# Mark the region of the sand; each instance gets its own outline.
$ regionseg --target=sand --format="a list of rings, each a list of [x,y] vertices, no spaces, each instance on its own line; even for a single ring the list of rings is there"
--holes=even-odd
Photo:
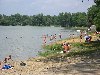
[[[80,57],[76,58],[71,58],[69,57],[65,59],[67,60],[63,61],[56,62],[55,60],[55,62],[49,61],[45,61],[44,58],[40,57],[41,58],[32,58],[29,60],[23,62],[27,64],[25,66],[21,66],[20,63],[21,63],[20,61],[14,62],[14,67],[13,69],[5,70],[0,70],[0,75],[100,75],[100,59],[94,61],[97,61],[95,62],[91,61],[93,60],[87,59],[85,60],[84,58],[84,62],[83,60],[82,62]],[[41,59],[43,60],[40,60]]]

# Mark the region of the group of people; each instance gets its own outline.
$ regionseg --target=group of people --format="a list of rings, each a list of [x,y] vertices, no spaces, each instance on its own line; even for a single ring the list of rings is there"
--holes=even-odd
[[[57,38],[56,34],[50,36],[50,41],[54,40],[58,39]]]
[[[80,36],[80,43],[81,43],[84,36],[85,41],[86,42],[90,42],[92,38],[92,36],[87,34],[87,33],[83,31],[79,31],[80,33],[79,38]],[[65,53],[69,52],[70,48],[71,50],[71,45],[67,42],[66,41],[62,44],[63,52],[61,53]],[[70,34],[70,38],[72,38],[73,42],[75,42],[75,38],[74,40],[75,36],[74,34]]]
[[[80,39],[80,41],[81,43],[84,36],[85,42],[90,42],[92,38],[92,36],[87,34],[86,32],[82,31],[80,31],[80,37],[79,35]]]
[[[43,42],[44,46],[47,42],[47,38],[51,39],[50,40],[50,44],[54,39],[55,42],[57,38],[57,34],[52,35],[48,36],[48,35],[49,34],[45,35],[42,36],[43,40]],[[61,32],[58,36],[59,36],[59,39],[63,39],[62,38]]]
[[[0,69],[3,70],[10,69],[14,67],[14,66],[11,65],[7,62],[10,60],[12,60],[11,55],[10,55],[3,60],[5,61],[0,61]]]

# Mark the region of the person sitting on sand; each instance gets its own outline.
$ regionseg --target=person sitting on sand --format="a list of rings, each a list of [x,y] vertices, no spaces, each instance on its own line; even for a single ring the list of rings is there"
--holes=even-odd
[[[90,35],[85,35],[84,39],[85,37],[85,42],[90,42],[92,38],[92,36]]]
[[[69,43],[64,43],[66,44],[63,44],[62,48],[64,49],[63,52],[64,53],[69,52],[70,47]]]
[[[89,36],[85,34],[85,37],[84,35],[85,42],[88,42]]]
[[[7,63],[7,61],[11,59],[12,61],[12,58],[10,54],[9,56],[4,59],[4,62]]]
[[[82,34],[80,34],[80,42],[82,42]]]
[[[80,31],[80,42],[82,42],[83,32],[84,31]]]
[[[7,58],[5,58],[4,61],[4,63],[7,63]]]

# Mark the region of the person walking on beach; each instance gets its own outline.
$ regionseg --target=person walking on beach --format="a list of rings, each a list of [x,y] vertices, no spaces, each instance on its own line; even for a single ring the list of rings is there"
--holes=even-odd
[[[80,35],[80,44],[82,41],[82,35]]]
[[[55,43],[57,38],[56,35],[56,33],[54,36]]]
[[[50,39],[50,45],[52,43],[53,37],[51,34]]]
[[[74,34],[72,34],[73,43],[74,42],[75,42],[74,38]]]
[[[80,35],[80,44],[82,41],[82,36],[83,32],[81,30]]]

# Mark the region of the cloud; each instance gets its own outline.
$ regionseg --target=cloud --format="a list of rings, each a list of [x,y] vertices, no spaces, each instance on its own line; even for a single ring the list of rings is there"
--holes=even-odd
[[[58,14],[60,12],[66,11],[73,8],[74,7],[78,7],[80,3],[79,1],[77,2],[72,1],[74,0],[48,0],[44,1],[46,0],[40,0],[42,1],[37,0],[37,1],[32,2],[30,6],[32,8],[35,10],[37,10],[37,11],[49,14],[50,13],[54,13]],[[69,10],[69,12],[70,12],[70,11]]]
[[[92,5],[93,3],[93,1],[92,0],[88,2],[86,1],[85,0],[82,4],[81,0],[0,0],[0,13],[5,13],[5,11],[7,15],[7,11],[9,13],[15,13],[30,14],[37,14],[41,13],[53,15],[51,14],[57,14],[61,12],[81,12],[85,11],[86,12],[88,7]]]
[[[66,8],[64,7],[68,8],[66,7],[72,7],[73,6],[74,7],[79,5],[79,2],[75,2],[72,0],[50,0],[44,1],[46,0],[40,0],[42,1],[37,0],[37,1],[31,3],[31,6],[38,6],[36,7],[43,8],[64,8],[62,7]],[[39,6],[40,6],[41,7],[39,7]]]

